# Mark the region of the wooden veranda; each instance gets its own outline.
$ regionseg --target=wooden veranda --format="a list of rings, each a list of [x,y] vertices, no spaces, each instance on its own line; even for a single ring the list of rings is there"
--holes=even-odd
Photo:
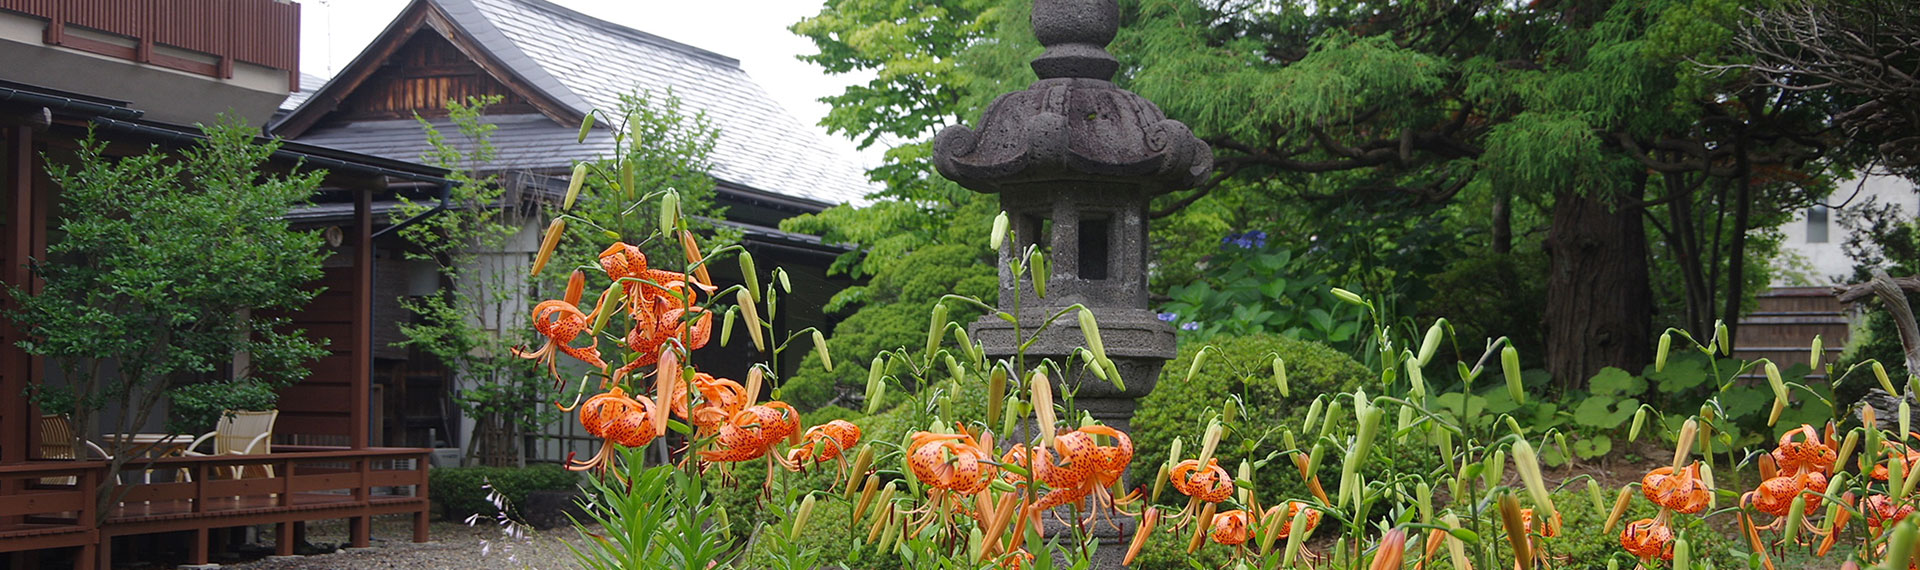
[[[75,568],[111,568],[113,537],[189,532],[188,563],[205,564],[225,528],[267,524],[279,526],[275,547],[280,554],[292,554],[307,520],[348,519],[352,546],[367,546],[372,515],[412,514],[414,541],[426,541],[428,450],[369,446],[373,259],[373,194],[388,191],[390,181],[416,186],[446,183],[442,169],[288,143],[273,156],[273,168],[327,169],[321,200],[352,205],[352,220],[341,224],[316,304],[290,316],[295,325],[329,341],[330,354],[311,366],[312,376],[282,391],[283,410],[269,455],[131,459],[117,478],[105,461],[41,460],[40,410],[24,396],[29,386],[47,379],[47,365],[19,348],[22,332],[0,318],[0,555],[0,568],[31,568],[50,549],[68,549]],[[60,211],[59,190],[44,176],[47,160],[61,160],[91,128],[95,137],[110,143],[110,152],[179,148],[197,141],[195,129],[138,120],[141,113],[118,102],[0,81],[0,224],[0,282],[30,293],[38,289],[28,264],[46,257],[51,212]],[[245,478],[217,476],[235,466],[255,466]],[[0,312],[14,305],[0,294]]]

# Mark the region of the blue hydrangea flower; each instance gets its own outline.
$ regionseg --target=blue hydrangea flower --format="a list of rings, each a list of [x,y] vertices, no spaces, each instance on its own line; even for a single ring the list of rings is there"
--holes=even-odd
[[[1160,321],[1167,322],[1174,322],[1179,318],[1178,314],[1170,312],[1157,313],[1157,317]]]
[[[1196,322],[1188,322],[1180,325],[1180,330],[1193,331],[1200,329],[1200,323]]]

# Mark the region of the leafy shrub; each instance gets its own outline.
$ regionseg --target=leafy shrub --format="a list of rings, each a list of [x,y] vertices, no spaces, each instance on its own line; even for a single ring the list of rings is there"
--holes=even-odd
[[[1230,235],[1199,279],[1168,290],[1172,300],[1161,307],[1165,317],[1176,321],[1183,331],[1192,331],[1191,335],[1204,340],[1219,335],[1245,335],[1275,333],[1295,338],[1306,338],[1344,346],[1361,336],[1360,320],[1353,318],[1360,309],[1331,296],[1324,276],[1316,273],[1288,249],[1267,246],[1264,232]]]
[[[429,481],[432,501],[442,507],[442,515],[445,520],[460,521],[476,514],[490,514],[498,511],[488,499],[488,486],[501,493],[509,504],[522,504],[531,491],[565,491],[575,489],[579,483],[579,475],[556,464],[537,464],[522,468],[485,467],[436,468],[429,472]]]
[[[171,405],[166,427],[170,433],[197,434],[213,431],[224,412],[230,410],[260,411],[274,409],[277,404],[278,395],[273,385],[263,381],[251,379],[228,380],[184,385],[170,389],[168,395]]]
[[[1196,454],[1209,410],[1217,410],[1233,395],[1244,401],[1246,420],[1234,422],[1234,427],[1221,440],[1217,457],[1230,472],[1243,460],[1260,461],[1280,445],[1281,429],[1300,426],[1311,402],[1319,395],[1351,391],[1372,375],[1355,360],[1318,342],[1297,340],[1277,335],[1256,335],[1243,337],[1223,336],[1213,338],[1210,344],[1216,347],[1190,381],[1182,381],[1202,344],[1191,343],[1181,349],[1179,356],[1164,368],[1157,389],[1141,401],[1132,422],[1136,454],[1133,470],[1142,481],[1152,476],[1167,458],[1173,438],[1185,439],[1188,458]],[[1296,471],[1283,459],[1256,470],[1256,490],[1267,499],[1304,496],[1307,492]],[[1282,397],[1271,376],[1271,360],[1276,353],[1286,362],[1291,397]],[[1162,500],[1178,494],[1165,490]]]

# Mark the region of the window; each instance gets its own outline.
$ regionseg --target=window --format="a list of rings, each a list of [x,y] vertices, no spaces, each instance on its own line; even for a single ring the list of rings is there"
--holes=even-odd
[[[1828,208],[1822,205],[1815,205],[1808,210],[1806,217],[1807,222],[1806,235],[1806,243],[1827,243],[1829,239],[1829,221]]]

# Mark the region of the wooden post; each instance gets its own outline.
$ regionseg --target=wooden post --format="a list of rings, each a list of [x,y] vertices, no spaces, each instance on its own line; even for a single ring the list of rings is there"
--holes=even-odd
[[[417,476],[417,483],[415,495],[423,501],[430,500],[428,456],[425,452],[416,456],[414,465]],[[413,542],[418,543],[428,542],[429,516],[427,507],[422,505],[421,510],[414,513],[413,528]]]
[[[357,459],[357,482],[352,492],[356,504],[363,510],[363,514],[349,518],[349,546],[356,548],[363,548],[370,545],[370,528],[371,516],[364,514],[370,500],[371,476],[371,459],[363,456]]]
[[[354,215],[356,234],[353,268],[356,287],[354,298],[355,314],[353,324],[352,340],[353,368],[350,391],[349,427],[348,432],[350,449],[365,449],[369,442],[369,402],[371,388],[373,260],[371,201],[373,188],[369,187],[356,192]],[[383,177],[377,185],[384,190],[385,185]]]
[[[29,456],[29,448],[37,448],[37,423],[34,419],[33,407],[23,395],[31,375],[31,357],[16,345],[22,336],[9,321],[0,320],[0,367],[0,402],[5,402],[5,408],[0,410],[0,464],[25,462]],[[33,250],[32,131],[24,126],[6,128],[7,157],[10,173],[4,182],[12,216],[5,258],[7,265],[0,273],[6,283],[31,289],[31,275],[25,262]],[[0,496],[11,496],[23,490],[27,483],[25,479],[9,478],[0,481]],[[0,515],[0,525],[20,524],[25,519],[18,515]],[[8,556],[18,568],[27,559],[25,554]],[[0,300],[0,307],[13,310],[18,304],[10,300]]]

